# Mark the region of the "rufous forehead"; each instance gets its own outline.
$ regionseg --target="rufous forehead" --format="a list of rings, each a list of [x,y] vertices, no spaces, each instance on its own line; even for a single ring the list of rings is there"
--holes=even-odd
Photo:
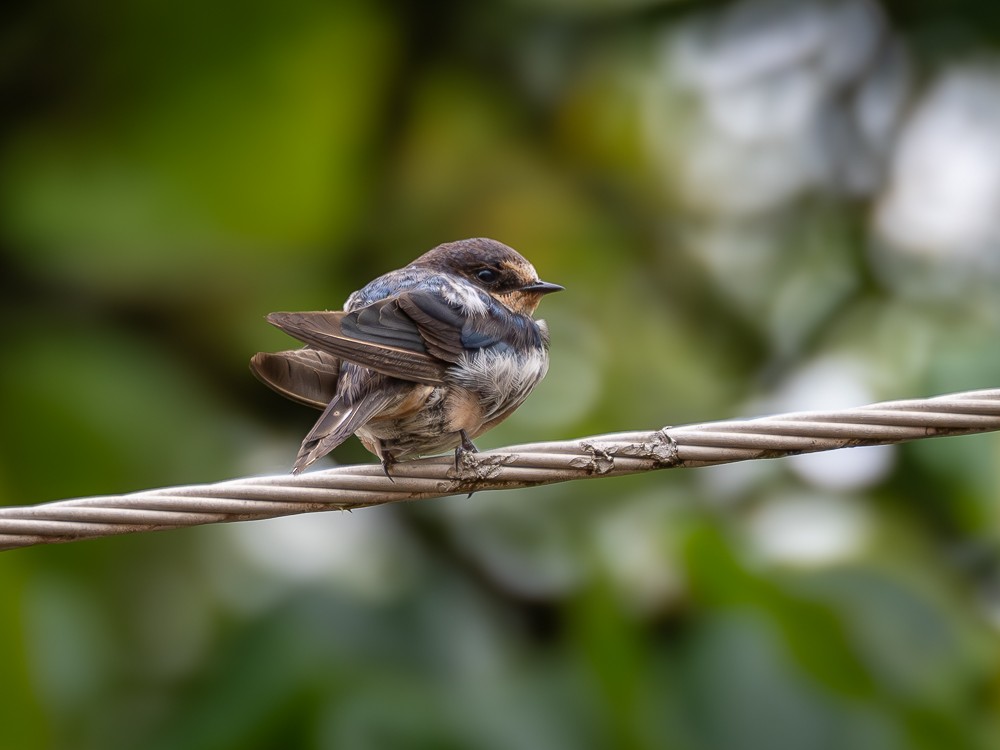
[[[528,279],[533,279],[537,278],[537,273],[532,264],[523,258],[503,261],[502,265],[515,273]]]

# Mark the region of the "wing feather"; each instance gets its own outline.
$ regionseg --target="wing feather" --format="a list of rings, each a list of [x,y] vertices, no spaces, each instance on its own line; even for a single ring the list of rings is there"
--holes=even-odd
[[[485,314],[472,315],[458,303],[448,300],[439,292],[421,289],[408,291],[375,302],[352,312],[271,313],[267,320],[295,338],[330,355],[399,379],[433,385],[443,384],[447,368],[461,361],[470,350],[499,347],[518,350],[545,346],[539,328],[529,317],[513,314],[498,304],[488,307]]]
[[[434,385],[442,383],[447,364],[423,351],[416,350],[412,339],[398,336],[376,336],[373,329],[360,339],[357,331],[357,313],[329,312],[286,313],[280,312],[267,315],[268,321],[295,338],[334,356],[399,379]],[[345,332],[343,325],[345,318],[351,318],[352,323]]]

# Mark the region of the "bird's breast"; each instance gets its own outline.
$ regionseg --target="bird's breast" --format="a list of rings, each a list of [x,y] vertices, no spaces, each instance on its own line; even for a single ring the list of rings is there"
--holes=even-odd
[[[548,355],[546,349],[539,347],[530,347],[523,351],[517,351],[509,347],[494,347],[466,352],[458,363],[449,370],[450,379],[457,385],[475,394],[483,404],[484,417],[489,418],[498,410],[520,403],[544,376],[548,368]]]

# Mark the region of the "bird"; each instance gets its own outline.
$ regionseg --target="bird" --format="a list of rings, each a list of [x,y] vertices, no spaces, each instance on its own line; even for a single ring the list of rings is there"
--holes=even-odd
[[[254,375],[273,390],[297,402],[323,411],[302,443],[291,472],[296,475],[354,435],[379,459],[387,478],[396,462],[455,449],[456,469],[463,454],[477,452],[473,439],[500,423],[518,408],[546,374],[549,362],[549,333],[545,321],[532,318],[541,298],[564,287],[540,280],[532,264],[512,248],[496,240],[479,237],[440,244],[400,269],[388,272],[351,294],[340,311],[270,313],[266,320],[304,345],[300,349],[254,355],[249,364]]]

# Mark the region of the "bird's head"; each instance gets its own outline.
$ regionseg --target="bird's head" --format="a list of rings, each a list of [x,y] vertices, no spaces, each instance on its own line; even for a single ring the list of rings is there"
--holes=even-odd
[[[562,286],[540,280],[532,264],[510,247],[489,238],[473,238],[440,245],[416,259],[411,265],[427,267],[460,276],[481,289],[515,312],[531,316],[544,295],[562,290]]]

